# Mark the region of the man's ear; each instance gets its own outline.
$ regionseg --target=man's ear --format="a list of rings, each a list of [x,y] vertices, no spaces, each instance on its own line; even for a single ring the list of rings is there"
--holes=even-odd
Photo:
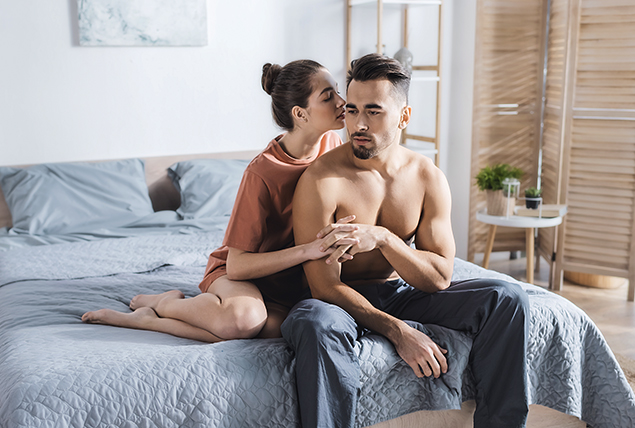
[[[300,123],[307,122],[308,120],[308,115],[306,109],[302,108],[298,106],[294,106],[292,109],[291,113],[293,118],[296,123]]]
[[[402,130],[406,128],[410,121],[411,117],[411,107],[409,106],[405,106],[402,110],[402,111],[399,124],[399,128],[402,129]]]

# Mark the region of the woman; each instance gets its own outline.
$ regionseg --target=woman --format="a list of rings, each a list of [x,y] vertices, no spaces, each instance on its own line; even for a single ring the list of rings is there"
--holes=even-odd
[[[203,281],[199,284],[202,294],[186,299],[181,291],[173,290],[162,294],[135,296],[129,304],[134,313],[123,313],[106,309],[86,313],[82,318],[83,322],[105,324],[156,331],[207,342],[243,338],[280,336],[280,325],[293,304],[309,295],[301,264],[306,261],[322,258],[335,249],[322,247],[325,240],[336,238],[336,245],[354,245],[357,241],[347,235],[358,227],[348,223],[355,218],[350,216],[324,228],[313,242],[298,246],[293,245],[291,206],[295,186],[302,172],[318,157],[342,142],[333,130],[344,127],[344,101],[337,92],[337,85],[329,72],[317,62],[299,59],[284,66],[264,64],[261,82],[263,88],[272,98],[272,111],[276,123],[287,132],[273,139],[264,151],[254,158],[244,173],[222,247],[211,253]]]

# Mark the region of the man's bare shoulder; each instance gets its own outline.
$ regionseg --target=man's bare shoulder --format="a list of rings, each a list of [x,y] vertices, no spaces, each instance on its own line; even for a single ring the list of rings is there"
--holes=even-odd
[[[336,178],[341,175],[345,168],[349,148],[347,142],[327,152],[314,161],[306,170],[303,175],[311,178],[312,179],[317,179],[331,177]]]
[[[437,167],[432,159],[422,154],[413,151],[402,146],[402,153],[407,160],[407,164],[414,168],[425,182],[441,180],[445,180],[445,176],[441,169]]]

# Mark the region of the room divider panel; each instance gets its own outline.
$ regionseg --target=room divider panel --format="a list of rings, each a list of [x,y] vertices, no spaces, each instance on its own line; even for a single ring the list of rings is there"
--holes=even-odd
[[[521,17],[509,13],[517,2],[479,0],[476,53],[473,160],[472,171],[474,176],[481,165],[502,161],[521,166],[539,162],[541,166],[536,177],[542,188],[545,203],[568,204],[568,212],[562,225],[555,229],[539,231],[539,254],[551,263],[552,283],[555,290],[561,289],[563,270],[593,274],[624,277],[630,280],[628,299],[633,301],[635,297],[635,128],[635,0],[524,0],[529,22],[536,22],[534,7],[543,10],[542,33],[547,33],[546,39],[530,38],[536,44],[526,52],[545,51],[543,90],[537,89],[534,98],[544,94],[545,103],[537,109],[541,120],[523,134],[536,133],[538,144],[531,154],[521,153],[518,142],[513,139],[503,140],[494,135],[498,128],[494,120],[483,120],[487,95],[475,95],[485,90],[495,94],[501,89],[523,91],[527,86],[527,80],[515,75],[508,76],[516,82],[501,81],[491,89],[492,79],[487,74],[505,79],[503,62],[492,62],[497,70],[484,72],[478,68],[488,64],[488,52],[500,55],[510,47],[510,41],[495,29],[503,25],[490,16],[509,20],[508,26]],[[470,226],[470,255],[479,250],[482,232]],[[472,216],[471,225],[475,222],[475,212],[483,203],[474,186],[471,201]],[[532,71],[534,66],[528,57],[518,57]],[[527,156],[525,164],[518,159],[519,155]]]
[[[471,177],[475,176],[482,167],[499,163],[508,163],[525,171],[521,187],[535,186],[538,174],[539,144],[539,132],[543,77],[545,10],[542,0],[486,0],[478,2],[477,7],[472,150]],[[485,194],[472,184],[470,194],[470,211],[468,249],[468,260],[474,260],[475,253],[484,251],[489,227],[476,221],[476,211],[486,208]],[[500,227],[497,231],[494,251],[524,250],[525,246],[525,230]]]

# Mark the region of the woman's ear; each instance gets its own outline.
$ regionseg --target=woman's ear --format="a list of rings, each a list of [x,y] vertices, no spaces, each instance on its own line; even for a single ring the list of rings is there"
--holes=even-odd
[[[300,124],[308,121],[308,117],[306,109],[302,108],[298,106],[294,106],[292,109],[291,113],[293,118],[296,123],[300,123]]]
[[[406,128],[410,121],[411,117],[411,107],[409,106],[405,106],[402,111],[400,120],[399,124],[399,128],[403,130],[404,129]]]

